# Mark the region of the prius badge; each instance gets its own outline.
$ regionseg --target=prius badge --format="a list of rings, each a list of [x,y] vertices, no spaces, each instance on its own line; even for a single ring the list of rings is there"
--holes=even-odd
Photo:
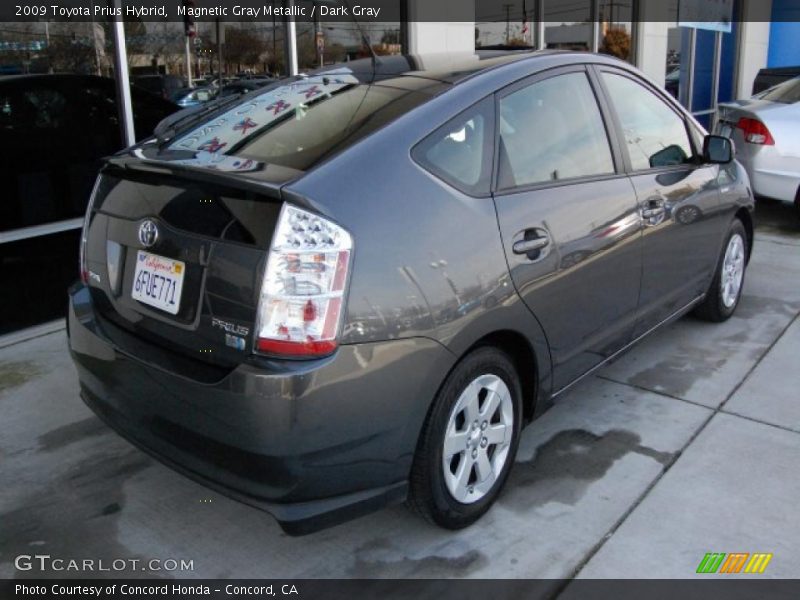
[[[247,336],[250,328],[232,323],[213,317],[212,320],[212,326],[221,329],[226,332],[225,335],[225,342],[227,346],[234,348],[240,351],[244,351],[246,347],[246,342],[243,336]]]
[[[150,247],[154,245],[158,239],[159,234],[157,224],[149,219],[142,222],[139,228],[138,235],[139,240],[144,247]]]

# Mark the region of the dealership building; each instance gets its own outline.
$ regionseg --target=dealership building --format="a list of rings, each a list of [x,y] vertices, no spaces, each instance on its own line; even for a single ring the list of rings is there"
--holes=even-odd
[[[573,49],[613,54],[639,67],[656,82],[662,83],[702,122],[710,127],[717,103],[751,95],[757,74],[764,68],[800,67],[800,0],[465,0],[437,0],[437,10],[458,16],[449,22],[426,20],[431,0],[396,0],[399,22],[363,25],[371,43],[380,41],[383,52],[419,55],[417,68],[435,67],[435,55],[509,46]],[[86,200],[86,182],[93,178],[94,162],[58,166],[60,182],[75,182],[72,194],[53,201],[58,185],[47,180],[47,156],[29,156],[11,171],[12,160],[3,156],[6,181],[13,181],[19,210],[7,206],[0,215],[0,285],[4,291],[0,304],[3,315],[16,315],[0,323],[0,336],[31,327],[62,327],[66,284],[77,277],[77,248]],[[74,31],[57,34],[42,21],[28,24],[5,23],[0,34],[0,72],[7,74],[35,72],[31,67],[60,34],[69,48],[86,46],[90,74],[115,74],[119,114],[102,117],[104,108],[98,104],[97,114],[120,131],[118,147],[143,135],[134,131],[128,74],[152,63],[157,72],[185,76],[188,70],[182,54],[183,41],[172,51],[165,43],[176,36],[165,29],[154,33],[153,23],[143,23],[132,33],[120,23],[103,30],[94,23],[74,23]],[[336,26],[287,20],[251,24],[255,35],[267,35],[266,52],[281,47],[284,69],[290,74],[310,68],[303,60],[304,44],[316,38],[319,61],[327,65],[326,52],[337,40]],[[225,47],[217,25],[216,46],[192,53],[196,70],[204,59],[213,67],[214,53]],[[13,130],[18,124],[0,90],[0,132]],[[141,40],[165,40],[163,47],[145,54]],[[353,57],[346,40],[340,39],[341,57]],[[65,155],[74,151],[81,133],[76,131]],[[213,23],[208,38],[214,43]],[[359,25],[339,23],[353,30]],[[396,31],[396,38],[384,33],[388,30]],[[52,100],[50,107],[53,111],[60,106]]]
[[[568,48],[604,52],[604,38],[610,30],[621,30],[629,34],[630,46],[625,58],[658,82],[664,81],[672,70],[680,83],[680,100],[694,112],[702,114],[713,108],[715,101],[722,102],[751,95],[754,80],[760,69],[800,66],[800,0],[603,0],[568,2],[561,0],[533,0],[503,3],[508,9],[509,28],[505,19],[497,20],[497,3],[478,0],[465,0],[475,6],[475,22],[451,23],[408,23],[408,47],[411,53],[418,54],[472,50],[476,47],[504,43],[507,33],[537,48]],[[693,8],[702,9],[704,5],[712,6],[730,19],[729,23],[697,22],[694,27],[680,26],[689,19],[680,16]],[[464,0],[445,0],[460,5]]]

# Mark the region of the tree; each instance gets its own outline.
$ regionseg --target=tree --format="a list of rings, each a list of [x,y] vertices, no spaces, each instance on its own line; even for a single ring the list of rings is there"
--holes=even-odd
[[[628,59],[630,55],[631,43],[631,36],[623,27],[611,27],[606,31],[600,51],[603,53],[611,55],[624,60]]]
[[[46,50],[46,54],[50,69],[54,72],[87,73],[94,73],[97,69],[97,53],[94,40],[88,27],[80,29],[73,24],[62,23],[50,25],[50,42]]]
[[[244,68],[251,68],[259,66],[267,53],[267,45],[264,39],[253,31],[241,28],[227,27],[225,34],[224,59],[227,65],[235,65],[236,71],[240,71]]]
[[[166,73],[184,72],[185,58],[185,39],[182,23],[169,22],[157,23],[148,23],[147,47],[144,54],[151,56],[151,63],[157,71],[162,64],[166,67]]]
[[[139,18],[129,17],[123,18],[126,43],[128,53],[133,54],[144,54],[147,49],[147,30],[145,25]]]

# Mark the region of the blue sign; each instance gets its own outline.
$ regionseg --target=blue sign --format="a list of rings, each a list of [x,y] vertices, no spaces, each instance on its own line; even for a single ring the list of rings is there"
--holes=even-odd
[[[730,33],[732,29],[732,20],[734,0],[679,0],[679,26],[725,33]]]

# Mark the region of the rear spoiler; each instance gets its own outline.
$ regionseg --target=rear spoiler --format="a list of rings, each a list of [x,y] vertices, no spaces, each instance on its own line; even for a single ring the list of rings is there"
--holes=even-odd
[[[221,184],[278,200],[282,200],[281,190],[283,186],[302,176],[302,172],[275,165],[263,165],[257,174],[236,172],[227,172],[206,167],[181,164],[149,159],[136,155],[141,153],[141,148],[132,148],[129,154],[119,154],[106,158],[101,173],[121,175],[125,172],[167,175],[180,179],[217,184]]]

